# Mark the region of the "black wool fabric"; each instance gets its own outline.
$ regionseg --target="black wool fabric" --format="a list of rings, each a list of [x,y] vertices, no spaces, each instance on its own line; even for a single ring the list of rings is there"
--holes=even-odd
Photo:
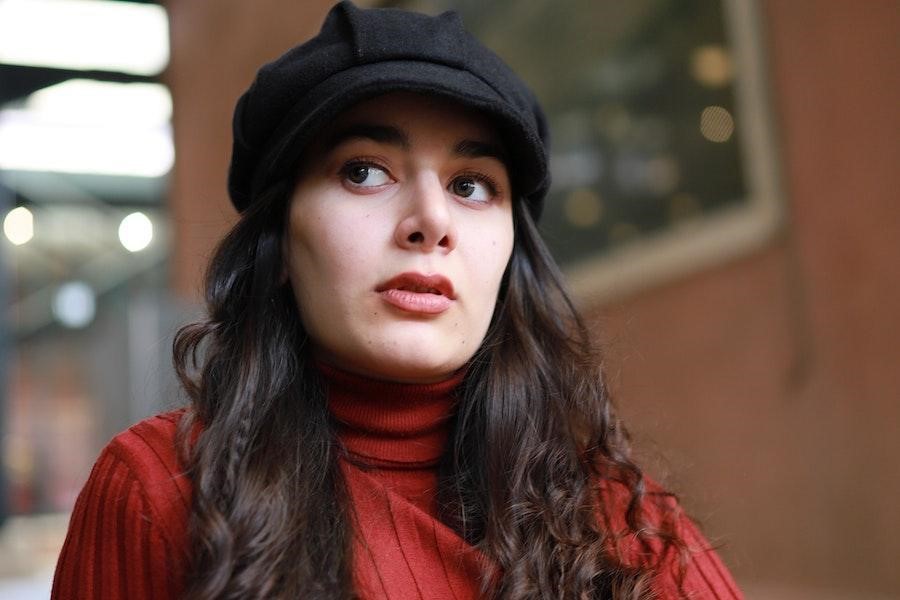
[[[275,181],[290,177],[297,168],[301,153],[319,131],[342,112],[362,100],[393,91],[407,91],[438,95],[487,114],[496,125],[510,156],[509,169],[515,192],[525,198],[534,219],[538,219],[550,180],[547,161],[548,133],[544,114],[532,92],[502,60],[466,31],[457,13],[450,11],[435,17],[397,9],[361,9],[346,0],[332,7],[318,35],[260,69],[252,85],[238,100],[233,119],[233,149],[228,182],[229,194],[237,210],[244,211],[261,191]]]

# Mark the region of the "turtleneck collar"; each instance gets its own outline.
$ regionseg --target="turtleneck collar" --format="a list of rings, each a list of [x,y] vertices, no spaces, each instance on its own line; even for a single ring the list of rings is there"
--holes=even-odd
[[[378,380],[347,372],[317,361],[316,365],[322,375],[327,387],[330,411],[336,423],[338,436],[354,462],[360,462],[373,467],[411,469],[434,466],[444,451],[456,402],[455,391],[465,376],[465,369],[461,369],[442,382],[426,384],[413,384]]]

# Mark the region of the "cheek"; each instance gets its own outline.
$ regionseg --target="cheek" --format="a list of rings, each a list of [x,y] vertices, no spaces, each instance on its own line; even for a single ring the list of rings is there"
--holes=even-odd
[[[329,270],[328,264],[322,260],[329,255],[324,251],[323,244],[328,242],[327,236],[322,236],[323,224],[319,216],[308,209],[303,211],[294,206],[291,213],[288,233],[284,246],[284,260],[288,277],[296,298],[304,324],[309,327],[308,321],[319,317],[318,296]]]
[[[372,262],[376,255],[372,250],[374,242],[371,232],[351,219],[339,220],[335,214],[327,218],[318,218],[313,214],[308,216],[308,220],[293,229],[287,247],[286,262],[289,266],[291,282],[301,306],[316,311],[332,312],[356,295],[360,286],[364,285],[366,275],[372,273],[374,268]]]
[[[285,270],[288,281],[292,288],[301,320],[306,328],[309,329],[309,323],[306,317],[310,314],[313,302],[310,293],[314,288],[306,283],[313,280],[312,263],[308,254],[302,244],[295,239],[289,239],[284,246],[284,258]]]
[[[320,206],[319,196],[324,192],[316,187],[298,188],[295,192],[289,218],[289,226],[285,258],[292,274],[293,284],[314,281],[321,264],[323,245],[328,242],[328,234],[329,224]]]
[[[485,250],[485,255],[491,257],[490,263],[494,279],[498,286],[512,253],[514,242],[514,231],[511,216],[503,222],[503,226],[497,228],[495,234],[489,237],[489,245]]]
[[[477,284],[484,292],[484,312],[492,313],[496,300],[496,296],[511,255],[513,246],[513,233],[511,224],[507,227],[496,227],[491,234],[486,234],[472,250],[469,259],[470,268],[472,273],[477,273]]]

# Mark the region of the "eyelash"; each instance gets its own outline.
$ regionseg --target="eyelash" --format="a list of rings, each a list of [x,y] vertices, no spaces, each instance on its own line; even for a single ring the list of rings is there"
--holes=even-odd
[[[500,193],[499,185],[493,178],[480,172],[466,171],[457,175],[454,179],[455,180],[459,178],[469,178],[486,186],[489,193],[492,198],[497,197]]]
[[[492,177],[483,173],[474,171],[465,171],[455,175],[451,183],[460,178],[469,178],[478,183],[485,185],[491,198],[498,197],[501,193],[501,189],[497,181]],[[339,175],[342,179],[346,180],[353,169],[360,166],[373,167],[383,171],[390,176],[390,171],[378,159],[367,157],[360,157],[345,162],[339,171]]]
[[[390,171],[377,159],[368,157],[359,157],[345,162],[339,171],[338,175],[343,179],[347,179],[350,173],[354,168],[361,167],[374,167],[385,172],[386,174],[390,175]]]

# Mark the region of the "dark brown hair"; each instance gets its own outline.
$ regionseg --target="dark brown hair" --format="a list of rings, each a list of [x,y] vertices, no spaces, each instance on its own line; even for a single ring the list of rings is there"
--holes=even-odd
[[[629,565],[617,551],[619,538],[628,535],[654,557],[680,543],[669,518],[650,526],[641,507],[654,500],[660,511],[674,511],[662,495],[646,493],[641,471],[629,458],[627,436],[615,416],[590,335],[563,287],[560,273],[521,200],[514,208],[515,240],[489,331],[471,361],[462,385],[450,442],[440,465],[440,518],[488,557],[483,584],[484,596],[508,599],[543,598],[648,598],[653,559]],[[309,339],[301,325],[292,291],[283,277],[282,239],[291,184],[281,181],[253,202],[217,249],[206,278],[207,320],[181,328],[174,343],[174,365],[192,404],[181,424],[182,454],[194,486],[191,522],[192,558],[189,599],[290,598],[336,599],[353,597],[348,500],[337,464],[341,452],[330,422],[323,385],[309,358]],[[623,490],[621,503],[603,501],[600,490],[613,485]],[[198,426],[201,430],[194,441],[188,433]],[[617,511],[624,527],[614,527]]]

